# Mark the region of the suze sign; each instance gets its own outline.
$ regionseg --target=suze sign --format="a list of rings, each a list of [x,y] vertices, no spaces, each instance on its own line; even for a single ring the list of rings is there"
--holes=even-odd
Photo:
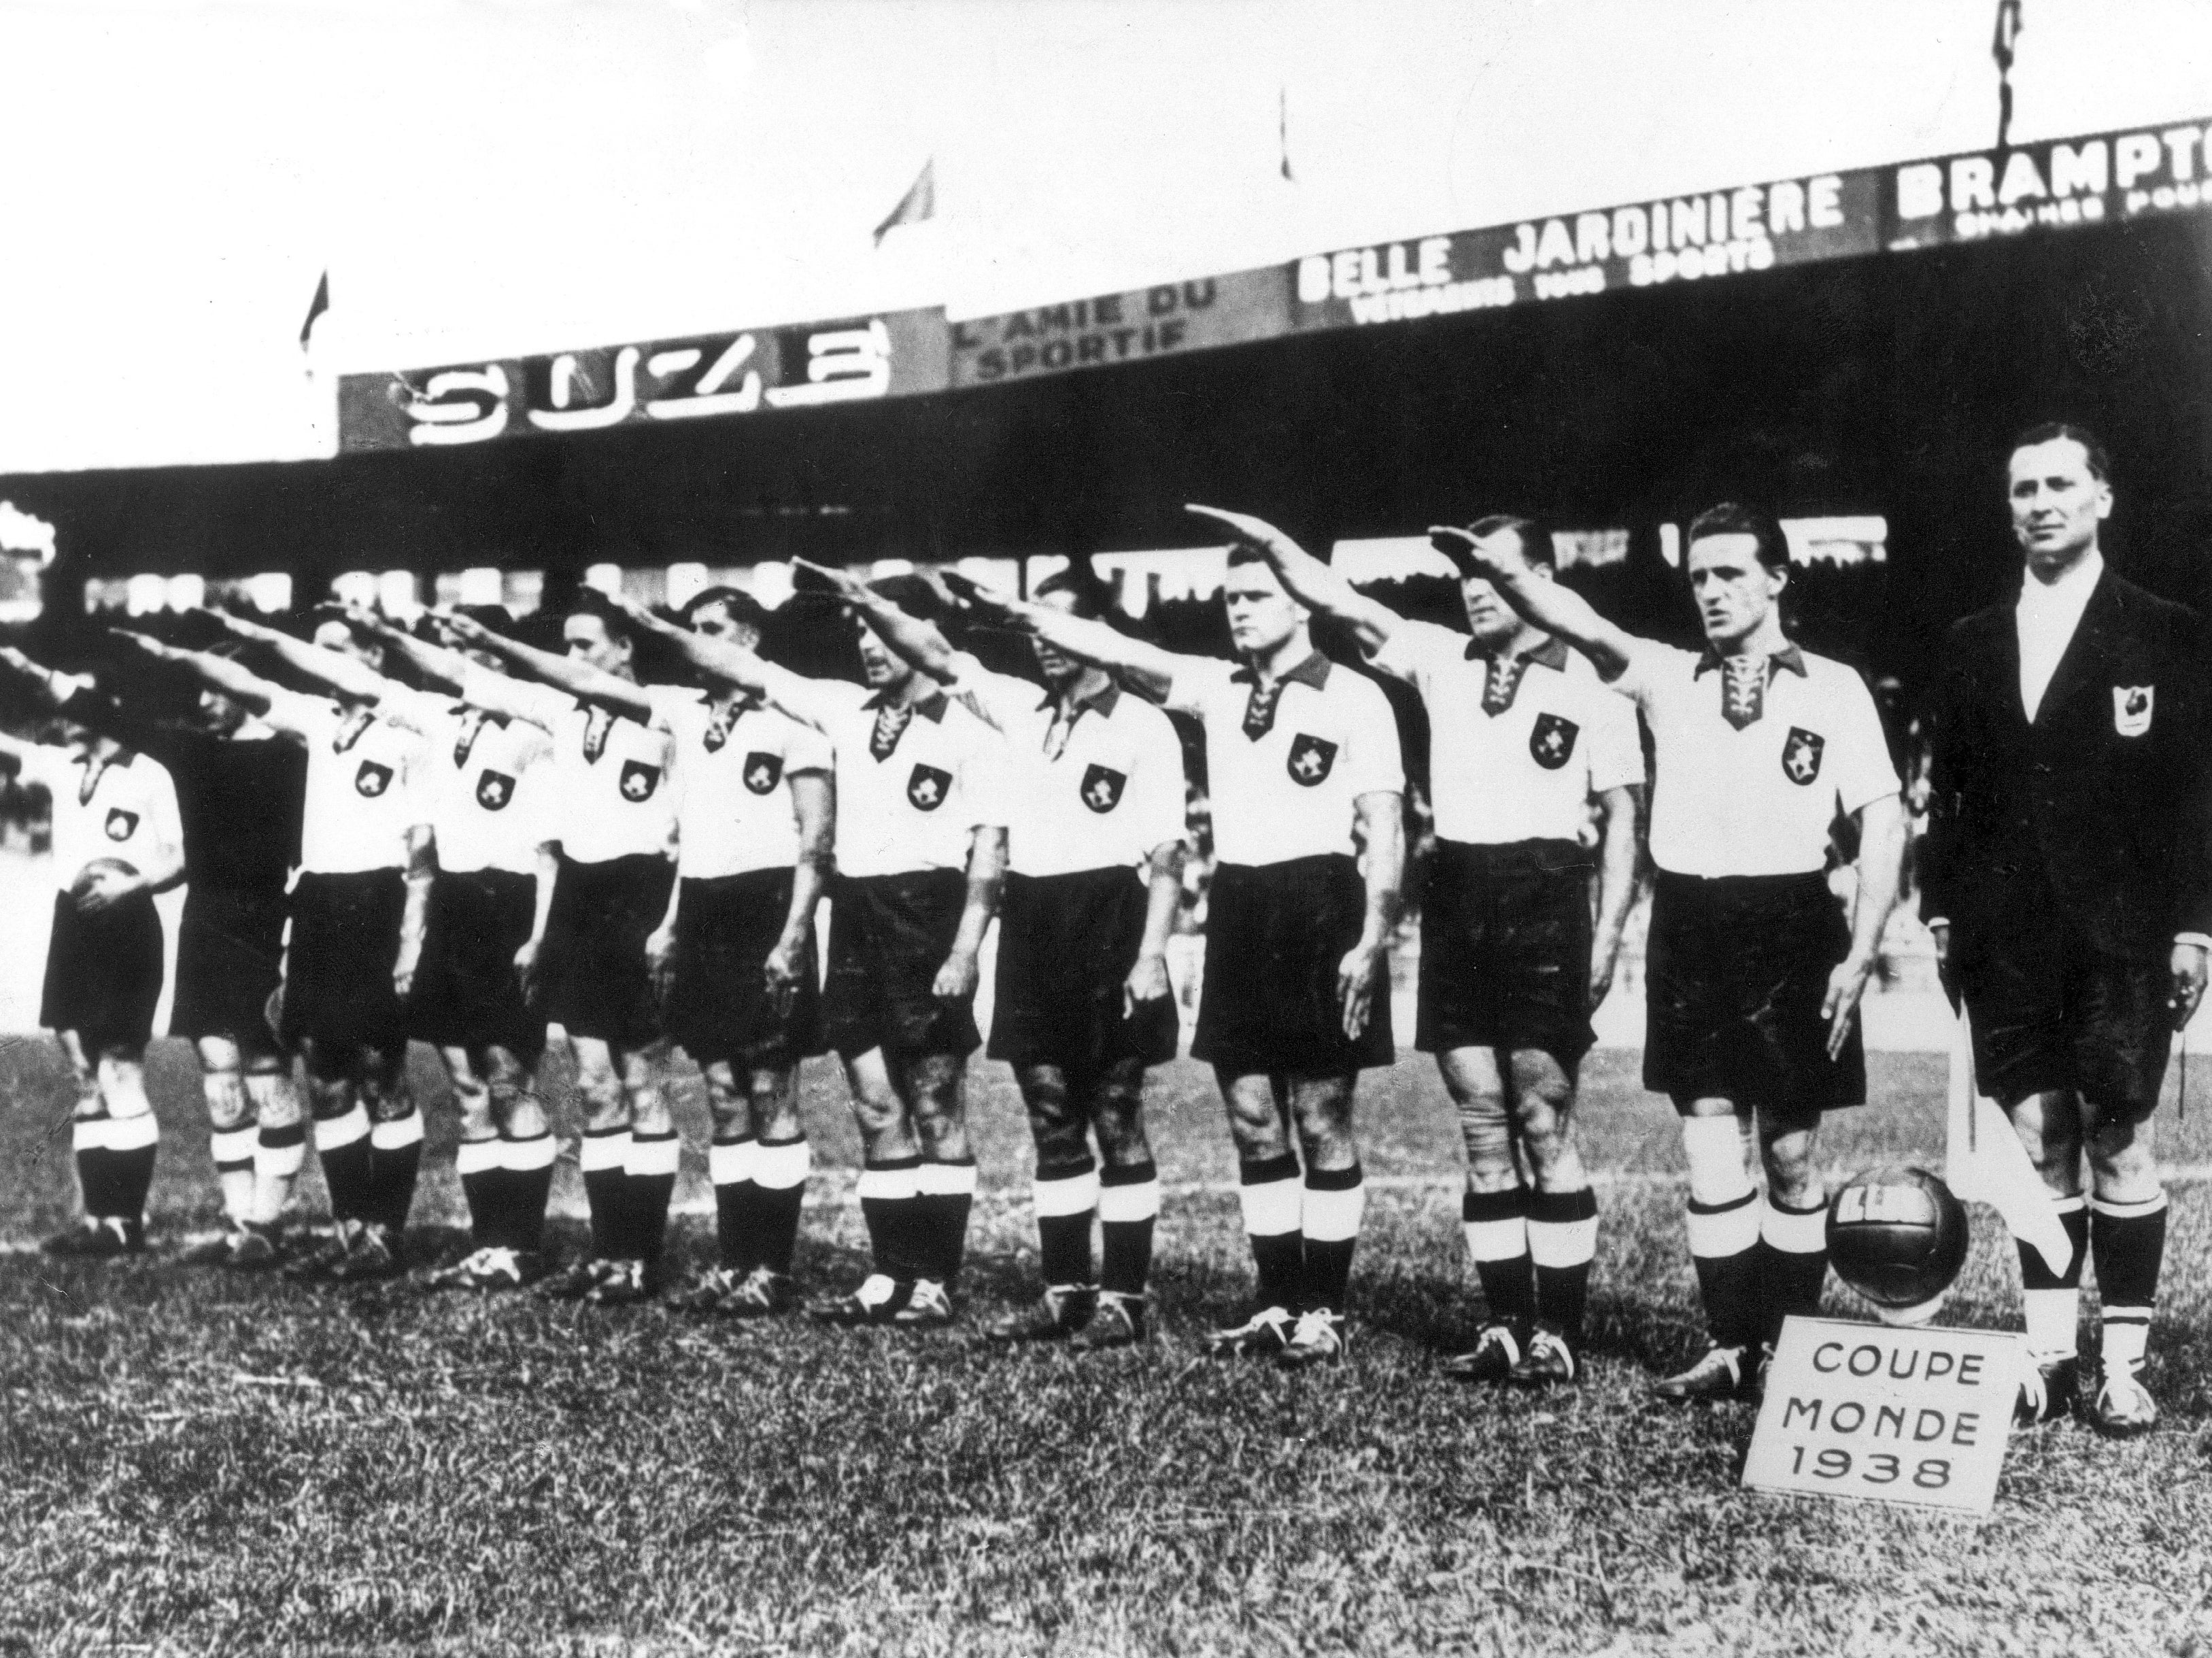
[[[902,384],[927,375],[929,341],[916,342],[908,314],[627,344],[392,374],[347,377],[341,384],[342,446],[347,449],[465,446],[533,433],[560,434],[879,398],[899,390],[936,389],[943,384],[941,368],[932,385]]]

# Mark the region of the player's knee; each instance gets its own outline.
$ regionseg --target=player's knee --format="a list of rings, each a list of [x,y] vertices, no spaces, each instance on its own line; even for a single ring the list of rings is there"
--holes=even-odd
[[[216,1133],[229,1133],[252,1125],[254,1119],[253,1103],[247,1092],[244,1076],[234,1069],[205,1071],[203,1074],[203,1088],[210,1127]]]
[[[1083,1122],[1061,1118],[1042,1120],[1032,1116],[1031,1126],[1038,1166],[1066,1166],[1085,1158],[1089,1153],[1089,1139]]]

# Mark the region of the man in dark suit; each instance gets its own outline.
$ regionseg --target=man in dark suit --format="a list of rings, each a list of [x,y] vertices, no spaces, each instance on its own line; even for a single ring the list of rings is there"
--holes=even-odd
[[[2101,1371],[2090,1420],[2115,1435],[2144,1432],[2158,1412],[2139,1376],[2164,1246],[2166,1211],[2147,1125],[2158,1101],[2172,1030],[2187,1023],[2203,993],[2212,940],[2212,800],[2202,754],[2208,702],[2203,635],[2194,613],[2146,592],[2106,569],[2098,539],[2113,504],[2108,463],[2095,439],[2078,427],[2051,424],[2022,434],[2008,459],[2009,510],[2026,564],[2020,597],[1966,617],[1952,631],[1934,708],[1933,798],[1924,857],[1923,906],[1948,985],[1966,999],[1981,1088],[2004,1108],[2051,1193],[2075,1247],[2069,1271],[2055,1276],[2025,1242],[2021,1246],[2029,1349],[2038,1363],[2019,1403],[2023,1423],[2064,1415],[2079,1391],[2076,1325],[2083,1243],[2094,1260],[2102,1307]],[[2092,1192],[2085,1213],[2081,1165],[2087,1151]]]

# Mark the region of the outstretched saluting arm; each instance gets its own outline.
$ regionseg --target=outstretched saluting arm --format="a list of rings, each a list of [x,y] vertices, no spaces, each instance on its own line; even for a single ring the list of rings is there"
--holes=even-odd
[[[1518,616],[1537,629],[1565,640],[1589,659],[1602,679],[1610,682],[1624,672],[1639,642],[1638,637],[1603,618],[1588,601],[1565,586],[1541,578],[1520,550],[1516,537],[1504,536],[1478,539],[1455,526],[1432,526],[1429,532],[1431,544],[1450,559],[1464,576],[1478,576],[1489,581]]]
[[[665,639],[693,667],[710,677],[764,697],[793,718],[820,730],[825,714],[812,690],[817,682],[762,659],[754,650],[733,642],[704,636],[660,617],[627,596],[611,596],[609,601],[640,628]]]
[[[270,716],[293,694],[232,660],[210,653],[167,646],[145,635],[123,629],[109,629],[110,635],[136,648],[149,659],[179,665],[258,715]],[[303,741],[307,734],[288,721],[272,720],[272,724],[289,736]]]
[[[945,684],[957,678],[954,648],[937,624],[911,614],[848,571],[794,558],[794,568],[860,616],[890,649],[919,671]]]
[[[377,638],[386,648],[401,655],[426,678],[451,688],[459,688],[474,665],[458,651],[423,640],[363,607],[348,605],[343,611],[349,624]]]
[[[246,618],[221,610],[203,610],[204,614],[233,637],[265,647],[298,673],[356,701],[374,703],[389,687],[384,677],[363,663]]]
[[[465,647],[483,650],[500,658],[520,674],[553,686],[580,701],[594,703],[641,722],[651,722],[653,711],[649,699],[637,683],[560,654],[548,652],[493,631],[459,611],[433,612],[448,636]]]
[[[1364,655],[1374,657],[1404,620],[1387,606],[1358,592],[1351,581],[1273,525],[1253,515],[1192,503],[1184,510],[1225,526],[1240,544],[1261,554],[1273,568],[1289,595],[1310,610],[1334,619],[1351,629]]]
[[[1067,654],[1117,674],[1130,688],[1154,702],[1165,702],[1183,663],[1212,659],[1189,658],[1129,637],[1108,624],[1015,598],[982,586],[957,572],[945,571],[941,579],[954,595],[979,610],[998,616],[1016,629],[1033,635]]]

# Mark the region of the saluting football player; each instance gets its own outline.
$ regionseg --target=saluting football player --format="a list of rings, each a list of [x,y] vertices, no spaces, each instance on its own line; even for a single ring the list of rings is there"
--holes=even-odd
[[[707,677],[760,696],[828,737],[834,747],[838,822],[828,965],[823,990],[824,1036],[843,1062],[866,1156],[859,1190],[872,1248],[873,1269],[852,1293],[810,1303],[809,1313],[832,1323],[927,1326],[949,1323],[976,1177],[963,1092],[967,1057],[981,1043],[972,1005],[979,979],[978,952],[999,900],[1007,846],[1001,737],[991,726],[861,629],[859,647],[867,688],[797,675],[730,640],[680,629],[632,606],[638,624],[659,629]],[[934,592],[917,578],[889,577],[878,588],[902,604],[921,610],[935,603]]]
[[[304,643],[240,617],[223,618],[232,633],[271,647],[296,671],[423,738],[418,779],[429,822],[426,855],[434,866],[425,914],[422,954],[407,1001],[408,1032],[440,1051],[461,1121],[456,1168],[471,1213],[474,1248],[465,1259],[433,1275],[433,1285],[493,1290],[519,1288],[542,1272],[543,1225],[556,1149],[533,1078],[544,1042],[544,1020],[526,1005],[514,959],[528,942],[543,936],[544,908],[535,901],[541,865],[553,857],[544,773],[550,742],[538,727],[410,688],[353,658]],[[454,683],[471,669],[470,658],[422,643],[366,610],[349,609],[346,622],[356,636],[378,640],[390,654],[407,655],[428,680]],[[512,624],[503,610],[490,606],[479,622]]]
[[[416,784],[422,740],[355,698],[331,699],[291,691],[216,653],[175,649],[125,634],[152,657],[179,665],[307,750],[307,760],[300,872],[292,893],[280,1035],[305,1060],[316,1145],[331,1202],[333,1229],[324,1246],[289,1260],[285,1271],[301,1278],[380,1278],[404,1271],[403,1237],[419,1170],[422,1122],[406,1079],[404,999],[419,962],[429,878],[428,809]],[[333,616],[317,625],[314,644],[378,666],[379,646]]]
[[[2100,1378],[2089,1410],[2093,1424],[2116,1436],[2148,1431],[2159,1413],[2140,1376],[2166,1243],[2166,1205],[2149,1133],[2174,1031],[2185,1026],[2203,996],[2212,934],[2212,786],[2206,759],[2207,646],[2199,617],[2126,581],[2105,565],[2100,530],[2114,503],[2109,462],[2095,437],[2079,427],[2047,423],[2016,439],[2008,461],[2011,524],[2026,562],[2019,596],[1966,617],[1951,630],[1934,706],[1930,812],[1923,866],[1923,905],[1948,981],[1966,1002],[1979,1084],[2004,1108],[2048,1187],[2074,1248],[2069,1271],[2055,1276],[2027,1242],[2020,1243],[2032,1376],[2024,1385],[2017,1414],[2027,1424],[2066,1415],[2079,1391],[2077,1318],[2083,1248],[2094,1258],[2102,1306]],[[2092,1196],[2084,1213],[2081,1166],[2086,1151]]]
[[[1403,863],[1402,773],[1395,716],[1378,686],[1333,664],[1312,647],[1305,611],[1242,532],[1230,552],[1222,593],[1237,663],[1170,653],[1054,607],[1016,602],[959,580],[959,592],[1007,616],[1062,653],[1111,671],[1149,698],[1198,717],[1204,728],[1218,865],[1211,887],[1207,945],[1194,1056],[1214,1065],[1240,1159],[1240,1199],[1259,1278],[1254,1317],[1212,1338],[1216,1352],[1273,1355],[1289,1368],[1332,1360],[1342,1354],[1349,1273],[1365,1197],[1352,1122],[1357,1072],[1393,1061],[1386,944],[1396,912]]]
[[[1180,1031],[1164,954],[1180,896],[1187,798],[1180,740],[1164,714],[1120,690],[1101,669],[1033,641],[1045,686],[992,671],[952,647],[939,627],[908,613],[848,573],[800,565],[838,593],[898,655],[975,704],[1007,737],[1010,780],[1009,871],[1002,908],[989,1054],[1013,1066],[1037,1147],[1033,1194],[1045,1289],[1037,1308],[992,1326],[993,1338],[1013,1340],[1068,1339],[1080,1351],[1130,1345],[1146,1334],[1146,1290],[1160,1192],[1141,1112],[1146,1066],[1173,1059]],[[1035,594],[1039,604],[1096,620],[1103,611],[1093,585],[1072,570],[1045,579]],[[1103,1271],[1092,1273],[1092,1219],[1101,1224]]]
[[[564,1029],[574,1053],[586,1123],[579,1157],[591,1213],[591,1254],[538,1284],[541,1294],[606,1304],[633,1304],[659,1292],[659,1269],[681,1149],[665,1092],[665,1029],[646,957],[646,941],[666,912],[674,877],[676,814],[668,732],[578,695],[576,685],[601,675],[634,683],[638,634],[622,610],[587,591],[562,623],[565,656],[489,630],[461,613],[441,613],[440,621],[457,647],[489,653],[521,678],[471,665],[458,685],[465,702],[535,725],[552,738],[554,816],[547,829],[559,853],[538,885],[544,925],[518,957],[539,1014]]]
[[[287,884],[299,851],[306,753],[212,689],[200,693],[201,726],[148,717],[137,704],[40,667],[11,648],[0,648],[0,659],[66,720],[104,734],[165,767],[176,791],[188,885],[179,929],[169,1033],[192,1040],[200,1065],[214,1162],[228,1227],[222,1235],[185,1250],[181,1260],[264,1271],[279,1261],[276,1227],[303,1160],[305,1128],[298,1092],[265,1012],[281,980]]]
[[[1420,692],[1431,728],[1431,789],[1438,838],[1423,904],[1417,1047],[1433,1054],[1459,1112],[1468,1160],[1463,1228],[1490,1314],[1472,1349],[1445,1367],[1465,1378],[1537,1385],[1576,1380],[1597,1214],[1594,1193],[1570,1132],[1578,1066],[1595,1038],[1589,1017],[1607,993],[1635,884],[1637,788],[1645,774],[1634,712],[1558,639],[1522,620],[1479,574],[1461,580],[1468,634],[1398,616],[1270,525],[1238,514],[1212,513],[1269,559],[1295,598],[1345,624],[1370,662]],[[1510,537],[1540,580],[1555,569],[1550,536],[1530,519],[1498,515],[1473,524],[1470,536]],[[1581,843],[1593,802],[1603,828],[1597,869]],[[1534,1189],[1523,1185],[1516,1146],[1526,1158]]]
[[[648,685],[573,662],[563,668],[565,687],[581,700],[667,732],[672,743],[679,855],[667,909],[645,943],[646,959],[664,987],[669,1032],[702,1069],[713,1124],[708,1169],[716,1197],[719,1262],[680,1298],[687,1310],[749,1317],[785,1312],[793,1303],[792,1260],[811,1158],[798,1112],[798,1061],[822,1050],[812,925],[833,852],[832,751],[821,734],[725,684],[708,695],[685,687]],[[687,624],[704,635],[757,647],[766,615],[748,595],[724,586],[696,593],[684,610]]]
[[[57,880],[39,1021],[53,1030],[77,1084],[72,1131],[82,1204],[81,1222],[46,1241],[47,1254],[110,1258],[144,1248],[144,1208],[157,1154],[158,1128],[145,1088],[143,1061],[163,981],[163,932],[152,896],[175,885],[184,876],[181,829],[172,780],[161,764],[73,721],[64,725],[66,748],[0,738],[0,770],[46,788],[52,799],[52,863]]]
[[[1668,1399],[1752,1393],[1759,1386],[1763,1352],[1788,1315],[1815,1313],[1826,1277],[1826,1193],[1814,1158],[1823,1111],[1864,1102],[1864,1060],[1855,1013],[1874,968],[1883,924],[1895,900],[1905,838],[1899,785],[1871,695],[1854,670],[1793,647],[1784,630],[1779,604],[1789,580],[1789,550],[1780,526],[1763,511],[1723,503],[1691,523],[1684,564],[1708,644],[1698,653],[1628,635],[1529,562],[1517,537],[1440,526],[1431,537],[1463,570],[1489,581],[1519,616],[1586,653],[1601,677],[1638,702],[1654,735],[1656,776],[1650,844],[1656,872],[1647,960],[1646,1088],[1670,1096],[1680,1114],[1690,1178],[1689,1239],[1711,1332],[1711,1346],[1690,1368],[1657,1384]],[[1839,812],[1856,820],[1859,838],[1857,899],[1848,925],[1824,877],[1831,825]],[[1746,1169],[1744,1128],[1754,1129],[1768,1184],[1763,1208]]]

